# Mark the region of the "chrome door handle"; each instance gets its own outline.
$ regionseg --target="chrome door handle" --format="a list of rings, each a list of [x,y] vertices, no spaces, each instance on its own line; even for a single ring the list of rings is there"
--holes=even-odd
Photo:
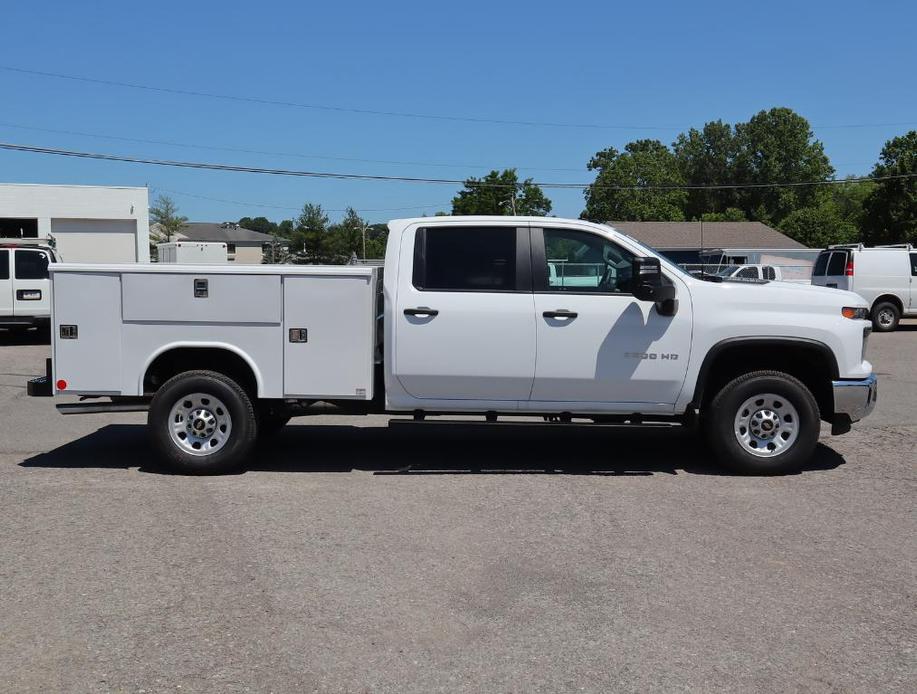
[[[572,319],[577,317],[579,313],[563,309],[557,309],[559,310],[547,311],[543,311],[543,317],[548,318],[565,318]]]
[[[428,307],[419,307],[415,308],[404,308],[404,315],[409,316],[428,316],[433,317],[438,315],[439,311]]]

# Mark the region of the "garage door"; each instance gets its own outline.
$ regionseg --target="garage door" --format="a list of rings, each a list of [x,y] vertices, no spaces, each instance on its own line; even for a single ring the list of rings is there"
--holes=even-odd
[[[57,243],[57,249],[63,262],[92,263],[132,263],[137,261],[136,240],[136,221],[130,220],[51,219],[51,232]]]

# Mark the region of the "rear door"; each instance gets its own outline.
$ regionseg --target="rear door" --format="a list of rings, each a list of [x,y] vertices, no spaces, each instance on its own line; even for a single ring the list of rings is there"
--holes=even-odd
[[[846,290],[850,290],[850,278],[845,275],[848,259],[848,250],[836,250],[831,253],[825,273],[825,284],[824,286]]]
[[[50,260],[50,252],[40,249],[18,248],[12,250],[13,258],[13,315],[18,316],[48,316],[50,312],[50,287],[48,267]]]
[[[13,300],[10,255],[12,253],[7,249],[0,249],[0,321],[13,315]]]
[[[501,225],[495,223],[409,227],[402,242],[393,322],[394,332],[392,374],[408,394],[416,399],[502,402],[502,407],[515,407],[530,396],[535,367],[535,323],[528,228],[513,224]]]
[[[909,293],[910,297],[910,301],[909,306],[911,311],[917,310],[917,252],[913,252],[909,254],[910,268],[910,289]]]

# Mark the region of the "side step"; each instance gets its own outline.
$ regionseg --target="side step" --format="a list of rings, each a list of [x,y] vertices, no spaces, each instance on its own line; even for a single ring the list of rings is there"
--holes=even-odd
[[[501,420],[489,419],[467,419],[463,420],[427,418],[421,419],[401,419],[391,418],[387,424],[391,427],[442,426],[479,426],[488,428],[501,426],[518,427],[532,427],[558,429],[621,428],[626,427],[659,428],[670,428],[683,425],[678,421],[660,421],[632,423],[624,422],[583,422],[519,421],[509,418]]]
[[[81,414],[108,413],[129,412],[144,412],[149,410],[150,404],[148,401],[139,401],[135,402],[99,402],[101,403],[88,402],[57,404],[56,408],[62,415]]]

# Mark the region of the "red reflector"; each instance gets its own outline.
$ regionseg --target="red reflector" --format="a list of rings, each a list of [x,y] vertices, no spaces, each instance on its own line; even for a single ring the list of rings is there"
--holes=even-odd
[[[63,379],[59,379],[56,383],[56,386],[58,390],[66,390],[67,386],[67,381]]]
[[[845,276],[854,276],[854,261],[851,255],[847,262],[845,272]]]

